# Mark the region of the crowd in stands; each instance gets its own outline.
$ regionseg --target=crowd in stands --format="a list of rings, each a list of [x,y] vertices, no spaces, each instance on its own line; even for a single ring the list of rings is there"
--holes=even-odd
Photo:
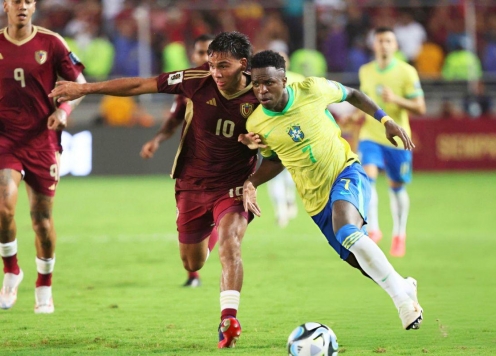
[[[135,76],[139,74],[138,57],[138,34],[135,10],[140,5],[147,5],[150,9],[150,19],[153,73],[182,69],[189,66],[188,51],[194,38],[204,33],[237,30],[249,34],[256,51],[269,48],[295,55],[293,70],[308,74],[325,72],[357,72],[359,67],[371,59],[370,44],[372,29],[377,26],[388,26],[394,28],[400,45],[399,57],[415,65],[422,77],[461,80],[480,78],[483,72],[496,74],[496,4],[484,1],[476,1],[476,44],[466,32],[464,1],[442,0],[434,2],[415,0],[394,1],[354,0],[315,0],[317,11],[317,53],[294,53],[303,47],[303,19],[304,0],[275,0],[269,3],[259,0],[213,0],[208,2],[197,0],[170,1],[156,0],[44,0],[39,2],[34,23],[64,35],[71,48],[85,64],[87,76],[91,79],[99,80],[114,76]],[[302,58],[312,58],[312,65],[306,64]],[[0,19],[0,25],[5,25],[5,16]],[[418,6],[425,2],[432,6]]]

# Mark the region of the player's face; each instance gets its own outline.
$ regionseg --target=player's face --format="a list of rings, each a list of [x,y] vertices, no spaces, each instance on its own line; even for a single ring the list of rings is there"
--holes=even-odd
[[[7,13],[8,20],[8,24],[20,27],[30,23],[32,16],[35,11],[36,7],[36,1],[32,0],[4,0],[3,4],[4,12]]]
[[[192,56],[192,61],[195,66],[199,66],[203,64],[208,61],[208,52],[207,54],[208,47],[211,41],[211,40],[207,41],[202,41],[196,42]]]
[[[394,32],[384,32],[375,35],[374,40],[374,50],[375,56],[384,59],[388,59],[393,57],[398,48],[397,41]]]
[[[247,68],[247,62],[246,58],[238,59],[234,58],[231,54],[225,53],[218,53],[214,52],[208,57],[208,61],[210,68],[210,72],[220,91],[221,90],[228,93],[237,93],[240,89],[242,74]]]
[[[287,97],[285,89],[287,80],[285,76],[285,72],[281,69],[277,69],[274,67],[268,67],[264,68],[254,68],[252,71],[252,81],[254,93],[257,98],[264,108],[272,111],[279,112],[283,110],[287,103]]]

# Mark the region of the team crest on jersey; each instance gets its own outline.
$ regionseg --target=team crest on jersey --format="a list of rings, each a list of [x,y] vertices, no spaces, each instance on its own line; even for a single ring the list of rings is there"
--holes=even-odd
[[[248,118],[249,115],[253,112],[254,106],[253,104],[249,103],[245,103],[240,105],[240,111],[242,115],[244,118]]]
[[[46,62],[47,58],[47,52],[42,50],[35,52],[35,59],[40,65]]]
[[[303,131],[301,129],[299,124],[292,124],[287,131],[288,134],[294,142],[302,142],[305,136]]]

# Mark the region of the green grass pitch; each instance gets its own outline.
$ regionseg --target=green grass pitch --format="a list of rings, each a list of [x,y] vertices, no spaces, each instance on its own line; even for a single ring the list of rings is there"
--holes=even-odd
[[[56,312],[52,315],[34,315],[35,253],[25,191],[21,186],[17,215],[20,264],[26,275],[20,287],[17,304],[9,311],[0,310],[0,355],[286,355],[286,340],[292,329],[303,322],[316,321],[329,325],[338,336],[341,355],[496,355],[496,240],[494,233],[496,203],[495,172],[486,173],[416,174],[410,187],[411,211],[408,228],[407,255],[400,259],[389,258],[400,274],[414,276],[419,281],[419,300],[424,309],[424,323],[419,331],[403,331],[393,303],[385,292],[340,260],[300,206],[300,215],[285,229],[277,228],[265,186],[258,189],[263,214],[250,225],[243,243],[245,277],[239,314],[244,332],[234,350],[217,350],[217,328],[219,321],[219,283],[220,267],[216,249],[201,272],[203,285],[196,289],[181,288],[185,275],[179,257],[176,237],[173,181],[164,177],[64,178],[59,185],[54,215],[58,234],[57,259],[53,281]],[[386,233],[380,245],[388,256],[391,226],[386,182],[382,179],[378,181],[382,230]]]

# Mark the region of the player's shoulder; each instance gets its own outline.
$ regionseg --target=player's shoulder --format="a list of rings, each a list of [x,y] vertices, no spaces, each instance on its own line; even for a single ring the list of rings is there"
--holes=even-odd
[[[57,42],[55,43],[60,43],[65,46],[69,51],[70,49],[67,43],[61,35],[55,32],[40,26],[35,26],[37,32],[36,35],[38,36],[45,37],[50,41]]]
[[[210,74],[209,67],[208,63],[204,63],[204,64],[198,67],[188,69],[184,70],[184,79],[203,79],[209,76]]]

